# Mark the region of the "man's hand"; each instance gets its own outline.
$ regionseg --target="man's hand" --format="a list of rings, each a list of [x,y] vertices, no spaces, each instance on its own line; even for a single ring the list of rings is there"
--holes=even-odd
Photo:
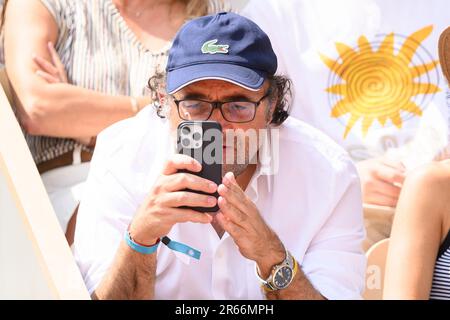
[[[187,173],[178,173],[178,170],[187,170],[193,172],[197,172],[201,171],[201,165],[194,159],[185,155],[176,154],[167,162],[163,170],[162,174],[157,180],[150,193],[144,202],[140,207],[130,226],[130,234],[134,240],[145,245],[152,245],[160,238],[168,234],[172,227],[178,223],[190,222],[207,224],[212,222],[212,216],[189,209],[181,209],[180,206],[199,207],[214,207],[218,200],[213,196],[199,194],[181,190],[188,189],[210,193],[214,193],[217,189],[217,185],[209,180]]]
[[[383,206],[396,207],[403,182],[405,178],[405,168],[402,163],[384,158],[375,158],[359,162],[356,164],[359,175],[360,176],[364,203],[379,205]]]
[[[225,231],[229,233],[238,247],[242,255],[247,258],[256,262],[261,272],[260,276],[264,278],[268,277],[273,266],[283,261],[285,257],[285,250],[280,240],[273,230],[267,225],[261,216],[255,204],[250,200],[237,183],[232,173],[227,173],[223,179],[223,184],[219,186],[218,191],[220,196],[218,202],[220,211],[215,217]]]

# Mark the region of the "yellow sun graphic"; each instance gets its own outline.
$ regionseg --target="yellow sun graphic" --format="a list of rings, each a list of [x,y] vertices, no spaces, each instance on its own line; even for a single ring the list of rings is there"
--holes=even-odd
[[[362,130],[364,137],[376,119],[384,127],[389,118],[395,126],[400,129],[403,123],[400,111],[405,111],[413,115],[422,116],[422,109],[411,98],[423,94],[432,94],[440,91],[439,87],[431,83],[420,83],[421,76],[436,68],[438,61],[433,61],[419,65],[412,65],[414,56],[421,44],[432,32],[434,26],[428,26],[412,34],[405,40],[398,53],[395,52],[394,43],[394,33],[387,35],[376,51],[365,36],[361,36],[358,41],[358,48],[354,49],[342,43],[336,43],[336,48],[340,56],[339,60],[333,60],[321,54],[322,61],[340,78],[341,82],[333,85],[325,90],[329,93],[341,96],[340,100],[333,106],[331,113],[332,118],[338,118],[346,114],[350,114],[344,135],[346,137],[358,120],[362,119]]]

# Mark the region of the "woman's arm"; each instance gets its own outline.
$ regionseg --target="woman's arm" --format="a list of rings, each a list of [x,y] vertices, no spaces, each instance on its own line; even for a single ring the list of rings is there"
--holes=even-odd
[[[383,299],[429,299],[435,263],[440,245],[448,231],[445,224],[445,216],[449,207],[450,181],[450,170],[441,164],[435,163],[419,170],[408,176],[402,190],[397,208],[392,230],[387,260],[383,295]]]
[[[115,122],[134,115],[132,104],[130,98],[126,96],[111,96],[65,83],[49,83],[36,74],[38,67],[33,60],[33,55],[39,56],[51,62],[51,57],[47,46],[49,42],[56,42],[58,35],[58,27],[53,17],[44,5],[38,0],[11,0],[8,4],[5,21],[5,56],[7,72],[13,87],[20,102],[17,107],[20,120],[25,129],[31,134],[74,138],[96,136],[101,130]],[[139,97],[138,102],[141,107],[150,102],[149,98]]]

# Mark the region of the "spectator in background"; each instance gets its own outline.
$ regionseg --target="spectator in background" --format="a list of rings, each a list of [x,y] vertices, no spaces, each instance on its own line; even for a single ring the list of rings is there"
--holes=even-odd
[[[288,75],[293,80],[295,95],[292,115],[313,125],[322,130],[343,146],[357,163],[365,205],[365,218],[368,237],[364,245],[366,250],[373,243],[389,236],[393,215],[404,180],[409,171],[420,165],[441,157],[441,152],[448,143],[448,108],[443,81],[438,69],[436,46],[438,35],[447,27],[450,17],[447,0],[339,0],[292,0],[288,1],[266,0],[252,0],[242,13],[254,20],[269,34],[280,61],[279,73]]]
[[[62,227],[65,230],[78,203],[83,184],[87,176],[96,136],[101,130],[119,120],[133,116],[145,106],[153,102],[155,97],[145,95],[145,89],[149,76],[164,70],[171,41],[179,28],[188,19],[219,9],[219,4],[205,0],[143,1],[104,0],[82,1],[60,0],[11,0],[4,4],[4,40],[5,62],[8,75],[15,92],[15,105],[18,118],[26,133],[26,137],[33,156]]]
[[[450,300],[450,161],[446,160],[428,165],[407,177],[401,193],[391,235],[385,273],[385,283],[383,295],[385,299],[429,299]],[[442,35],[439,48],[440,48],[441,65],[450,85],[450,27]]]

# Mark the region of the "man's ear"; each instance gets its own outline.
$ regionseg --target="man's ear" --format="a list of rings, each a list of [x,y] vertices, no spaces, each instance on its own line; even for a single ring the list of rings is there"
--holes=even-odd
[[[167,118],[168,117],[170,112],[169,101],[169,96],[164,92],[162,92],[158,90],[157,93],[157,97],[159,104],[157,108],[157,115],[163,118]]]
[[[161,106],[165,106],[167,102],[167,94],[164,93],[158,90],[157,93],[158,100]]]

